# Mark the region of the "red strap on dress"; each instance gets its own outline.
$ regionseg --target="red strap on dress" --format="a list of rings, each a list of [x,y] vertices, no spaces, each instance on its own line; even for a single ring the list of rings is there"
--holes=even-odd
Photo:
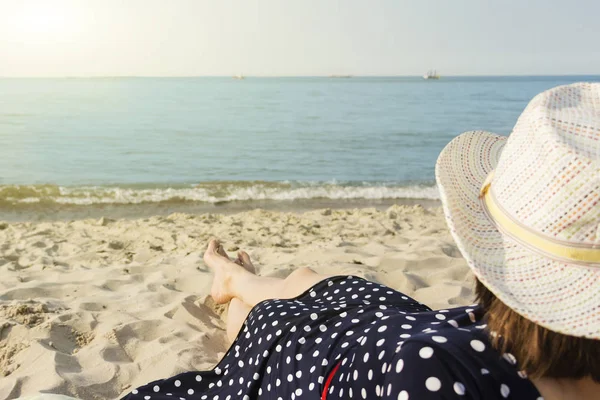
[[[330,385],[333,378],[340,366],[341,362],[338,362],[338,363],[330,373],[328,377],[327,378],[323,391],[322,390],[321,400],[326,400],[328,390]]]

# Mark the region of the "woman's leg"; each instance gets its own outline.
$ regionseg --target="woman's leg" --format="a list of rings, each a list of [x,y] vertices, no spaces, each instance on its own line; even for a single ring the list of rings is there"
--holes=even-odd
[[[229,305],[226,322],[226,330],[227,336],[230,342],[234,341],[239,331],[252,308],[237,298],[233,298]]]
[[[243,267],[221,254],[219,241],[211,240],[204,255],[204,263],[211,268],[215,273],[211,294],[215,301],[220,304],[226,303],[235,297],[251,307],[265,300],[277,298],[282,299],[296,297],[317,283],[328,277],[327,275],[320,275],[308,268],[300,268],[294,271],[286,279],[256,276]]]

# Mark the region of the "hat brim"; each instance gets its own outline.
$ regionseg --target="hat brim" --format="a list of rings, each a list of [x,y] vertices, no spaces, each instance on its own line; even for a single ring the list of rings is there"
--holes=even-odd
[[[454,240],[470,267],[481,282],[505,304],[519,314],[541,326],[562,334],[596,339],[600,339],[600,270],[554,261],[530,250],[500,232],[484,210],[479,199],[480,189],[489,173],[495,169],[507,140],[506,137],[483,131],[465,132],[451,141],[441,153],[436,164],[436,178],[447,222]]]

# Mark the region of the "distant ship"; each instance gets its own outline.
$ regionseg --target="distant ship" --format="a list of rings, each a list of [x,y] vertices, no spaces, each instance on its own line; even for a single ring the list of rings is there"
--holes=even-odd
[[[352,78],[352,75],[330,75],[329,78]]]
[[[436,70],[429,70],[423,77],[423,79],[428,80],[432,79],[435,80],[440,79],[440,75],[439,74],[438,75]]]
[[[241,74],[237,74],[239,75],[236,75],[232,78],[240,80],[242,80],[246,78]]]

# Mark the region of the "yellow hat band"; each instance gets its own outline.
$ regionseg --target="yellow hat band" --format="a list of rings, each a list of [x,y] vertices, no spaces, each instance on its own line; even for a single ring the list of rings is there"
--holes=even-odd
[[[548,257],[553,258],[561,262],[581,264],[588,266],[595,264],[600,264],[600,248],[594,248],[593,245],[575,245],[551,238],[535,232],[516,221],[507,213],[502,208],[497,202],[491,192],[491,183],[493,176],[493,171],[488,176],[481,189],[480,196],[481,201],[488,216],[502,233],[534,251],[539,252]]]

